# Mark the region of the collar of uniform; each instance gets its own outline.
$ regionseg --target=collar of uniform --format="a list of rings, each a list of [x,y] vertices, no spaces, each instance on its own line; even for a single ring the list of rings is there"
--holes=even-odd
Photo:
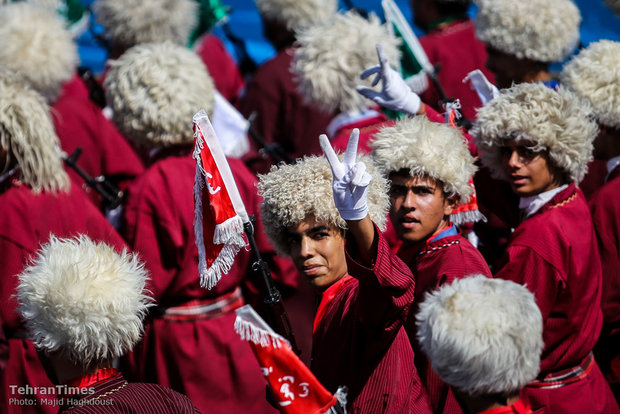
[[[330,139],[333,139],[339,129],[345,125],[354,123],[359,122],[363,120],[370,119],[379,116],[379,112],[373,109],[367,109],[362,111],[358,110],[353,110],[342,113],[334,117],[327,126],[326,129],[327,134]]]
[[[607,182],[611,174],[614,170],[620,166],[620,156],[616,156],[618,157],[614,157],[607,161],[607,175],[605,179]]]
[[[519,208],[524,210],[525,216],[526,218],[529,217],[538,211],[541,207],[547,203],[557,194],[568,187],[568,183],[561,186],[545,192],[534,195],[535,196],[523,197],[521,198],[519,204]]]

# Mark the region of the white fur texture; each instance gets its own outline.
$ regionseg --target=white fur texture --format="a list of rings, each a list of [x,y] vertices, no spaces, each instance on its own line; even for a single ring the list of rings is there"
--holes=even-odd
[[[336,12],[338,4],[337,0],[255,0],[257,6],[261,14],[265,17],[276,21],[286,26],[288,30],[296,32],[305,29],[323,21]]]
[[[0,69],[0,147],[6,151],[10,162],[15,162],[20,168],[20,180],[31,187],[32,191],[36,193],[44,190],[54,193],[60,191],[67,191],[70,187],[69,178],[63,167],[63,163],[58,149],[60,144],[50,114],[50,109],[44,98],[38,93],[30,88],[25,81],[17,74]]]
[[[0,8],[0,66],[20,74],[40,93],[50,102],[55,101],[58,97],[63,83],[71,79],[79,62],[77,47],[73,40],[69,31],[65,29],[65,22],[61,17],[44,7],[24,2],[6,4]]]
[[[391,36],[376,16],[371,15],[368,21],[351,11],[344,14],[336,14],[319,24],[299,33],[297,37],[300,47],[295,51],[292,70],[298,84],[298,90],[307,103],[312,103],[327,112],[345,112],[353,110],[365,110],[368,106],[368,100],[356,91],[356,85],[363,84],[370,86],[371,78],[361,82],[360,75],[366,68],[379,64],[375,44],[382,43],[386,54],[392,63],[399,62],[398,40]]]
[[[107,100],[114,112],[113,120],[125,137],[137,144],[146,148],[152,148],[193,142],[192,117],[203,107],[211,117],[214,107],[214,85],[202,60],[192,51],[180,46],[167,42],[136,45],[128,50],[117,60],[111,63],[105,82]]]
[[[341,217],[334,204],[332,188],[332,171],[325,157],[309,156],[299,160],[293,165],[273,166],[268,174],[260,175],[258,187],[263,199],[261,206],[261,215],[267,236],[281,252],[288,254],[286,231],[288,227],[297,225],[310,216],[314,216],[319,221],[344,229],[346,228],[346,223]],[[369,215],[373,222],[382,230],[385,226],[389,202],[387,194],[388,187],[387,180],[381,175],[368,156],[360,154],[357,161],[363,161],[373,178],[369,187],[368,199]]]
[[[422,349],[429,358],[434,371],[447,383],[471,395],[499,394],[509,396],[517,394],[521,388],[536,377],[539,371],[540,356],[543,348],[542,329],[542,317],[533,294],[525,287],[510,281],[488,278],[482,275],[473,275],[441,287],[437,290],[427,294],[416,317],[417,337]]]
[[[458,130],[448,125],[432,122],[424,116],[417,116],[398,121],[394,126],[384,127],[374,137],[370,144],[374,161],[386,176],[401,169],[408,169],[411,176],[422,177],[428,176],[443,183],[443,191],[450,197],[457,196],[462,203],[467,202],[473,191],[469,184],[469,180],[475,172],[474,158],[470,154],[465,139]]]
[[[557,92],[541,83],[521,83],[503,91],[500,95],[478,110],[476,123],[471,132],[480,151],[482,163],[489,167],[497,178],[507,179],[503,171],[500,150],[506,140],[529,140],[536,143],[536,150],[548,149],[551,162],[565,172],[571,180],[577,183],[581,181],[587,171],[587,164],[592,159],[593,141],[598,133],[598,127],[591,117],[591,109],[588,104],[561,86]]]
[[[619,18],[620,16],[620,0],[605,0],[604,4],[605,3]]]
[[[94,242],[84,234],[74,239],[59,239],[53,236],[47,244],[43,245],[32,262],[19,276],[19,284],[17,289],[18,309],[37,348],[49,352],[57,352],[74,362],[86,366],[94,366],[121,356],[131,350],[140,337],[143,329],[142,322],[151,301],[145,294],[145,284],[148,276],[143,264],[136,257],[126,251],[119,254],[111,247],[101,242]]]
[[[570,0],[529,0],[525,1],[503,0],[476,0],[479,8],[476,18],[476,33],[479,39],[501,51],[521,58],[525,57],[539,62],[556,62],[565,59],[575,48],[579,40],[579,26],[581,22],[581,17],[578,7]]]
[[[105,35],[114,45],[123,49],[127,49],[135,45],[145,43],[170,41],[180,45],[187,45],[190,34],[196,25],[198,16],[198,2],[191,0],[96,0],[93,4],[93,9],[97,20],[105,29]]]
[[[620,129],[620,42],[603,40],[590,44],[562,68],[561,78],[562,84],[590,103],[593,109],[595,116],[600,123],[607,126]]]

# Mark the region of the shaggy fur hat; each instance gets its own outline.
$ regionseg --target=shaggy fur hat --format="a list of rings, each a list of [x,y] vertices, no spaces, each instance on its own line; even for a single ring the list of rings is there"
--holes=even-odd
[[[20,168],[20,180],[31,187],[32,191],[37,193],[43,190],[51,192],[66,191],[70,188],[69,178],[63,167],[59,146],[59,141],[50,114],[50,108],[41,95],[30,88],[19,75],[0,69],[0,147],[6,151],[9,163],[15,162]]]
[[[476,18],[476,33],[479,39],[500,51],[514,55],[519,58],[527,58],[541,62],[555,62],[563,60],[573,51],[579,40],[579,26],[581,22],[581,17],[578,7],[570,0],[530,0],[524,1],[502,0],[476,0],[479,6]]]
[[[288,254],[288,247],[286,235],[287,228],[297,225],[310,216],[314,216],[318,220],[342,229],[346,229],[346,223],[341,217],[333,202],[332,181],[332,171],[326,158],[321,156],[306,156],[293,165],[273,166],[268,174],[260,175],[258,187],[263,199],[261,206],[261,215],[267,236],[281,252]],[[387,181],[374,166],[371,159],[365,155],[358,155],[358,161],[363,161],[373,178],[369,186],[368,203],[370,218],[382,230],[385,226],[389,202]]]
[[[397,48],[399,42],[388,33],[386,26],[382,25],[377,17],[371,14],[368,21],[351,11],[344,14],[336,14],[319,24],[299,33],[297,37],[300,47],[295,51],[292,71],[298,83],[298,89],[306,102],[313,104],[327,112],[346,112],[352,110],[364,110],[368,108],[368,100],[356,91],[357,84],[371,84],[371,78],[361,82],[360,75],[366,68],[377,65],[378,61],[375,44],[382,43],[390,62],[399,62],[400,54]]]
[[[470,154],[466,143],[460,131],[448,125],[432,122],[424,116],[416,116],[398,121],[394,126],[385,127],[376,134],[370,144],[372,151],[373,160],[385,175],[404,169],[408,169],[411,176],[429,177],[439,181],[443,184],[443,191],[450,197],[458,197],[461,203],[467,202],[474,189],[468,183],[476,170],[474,159]]]
[[[76,68],[79,62],[77,47],[65,25],[64,19],[43,7],[23,2],[6,4],[0,8],[0,66],[19,74],[50,102],[54,101],[58,98],[63,83],[69,80],[74,76]]]
[[[619,17],[620,17],[620,0],[605,0],[605,4],[610,7],[611,10]]]
[[[142,263],[129,252],[116,253],[113,248],[101,242],[94,242],[84,234],[74,239],[59,239],[53,236],[47,244],[43,245],[32,262],[19,276],[19,284],[17,289],[18,309],[37,348],[47,352],[59,352],[73,362],[94,368],[102,362],[112,360],[130,351],[141,335],[143,327],[142,323],[151,299],[144,294],[147,274]]]
[[[183,46],[187,45],[190,34],[196,25],[198,16],[198,2],[191,0],[96,0],[93,5],[93,10],[98,21],[105,29],[105,35],[115,46],[126,49],[138,44],[170,41]]]
[[[416,317],[417,337],[423,351],[428,357],[434,371],[448,384],[470,395],[476,396],[494,394],[509,396],[518,394],[520,389],[536,377],[539,371],[540,357],[543,348],[542,327],[542,317],[533,294],[523,286],[507,280],[488,278],[482,275],[472,275],[441,287],[437,290],[427,294]]]
[[[214,107],[214,85],[203,62],[197,54],[181,46],[168,42],[137,45],[127,51],[117,60],[112,62],[104,83],[107,99],[114,112],[113,120],[123,135],[140,146],[151,148],[193,142],[192,116],[203,107],[211,117]]]
[[[592,107],[595,117],[601,124],[615,128],[620,128],[620,42],[602,40],[588,46],[564,66],[561,75],[562,84],[582,98],[588,101]]]
[[[337,0],[255,0],[260,13],[266,18],[274,20],[286,26],[288,30],[295,32],[308,28],[323,21],[336,12],[338,5]]]
[[[497,178],[507,179],[502,168],[500,149],[506,140],[528,140],[537,143],[533,150],[540,151],[547,149],[552,163],[564,171],[576,183],[580,182],[587,171],[587,164],[592,159],[593,141],[598,133],[598,127],[592,119],[590,106],[562,86],[556,91],[540,83],[521,83],[503,91],[500,95],[478,110],[476,123],[471,132],[480,151],[483,164],[490,168]]]

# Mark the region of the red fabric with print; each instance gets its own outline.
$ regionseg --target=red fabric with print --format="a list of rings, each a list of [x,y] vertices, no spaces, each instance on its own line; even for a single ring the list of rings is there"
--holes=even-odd
[[[340,290],[330,303],[313,337],[313,358],[311,368],[319,381],[333,394],[340,385],[348,386],[348,413],[432,413],[429,402],[414,365],[414,354],[403,326],[413,299],[414,289],[414,280],[411,272],[404,263],[393,254],[383,237],[379,235],[377,259],[372,268],[364,267],[354,260],[355,254],[347,249],[348,273],[355,278]]]
[[[208,33],[198,39],[194,48],[205,64],[218,92],[230,102],[234,104],[239,97],[244,86],[244,82],[235,60],[228,52],[223,42],[214,34]]]
[[[48,242],[50,233],[63,238],[86,234],[93,240],[106,242],[120,252],[126,247],[125,243],[103,216],[75,184],[68,193],[51,194],[44,192],[36,194],[24,185],[13,185],[8,188],[0,191],[0,203],[2,210],[0,217],[0,298],[0,318],[3,330],[9,342],[9,359],[0,382],[0,413],[56,413],[59,407],[40,403],[36,406],[7,405],[9,398],[35,398],[34,396],[16,395],[9,395],[11,385],[19,386],[46,387],[53,386],[40,363],[32,342],[23,338],[25,333],[21,320],[16,311],[17,305],[15,297],[17,282],[17,277],[42,244]],[[50,397],[49,395],[38,395],[39,402]]]

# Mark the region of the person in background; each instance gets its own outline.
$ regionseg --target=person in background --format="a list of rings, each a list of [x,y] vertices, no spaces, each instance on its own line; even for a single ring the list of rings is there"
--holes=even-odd
[[[432,122],[422,115],[397,121],[395,125],[381,129],[371,141],[372,157],[381,172],[390,179],[390,220],[400,243],[397,254],[410,268],[416,280],[414,300],[406,326],[416,356],[416,367],[427,390],[435,413],[462,413],[461,409],[447,386],[434,373],[416,342],[415,315],[425,294],[443,285],[473,274],[482,274],[491,278],[491,273],[482,255],[460,232],[450,219],[457,204],[468,201],[474,190],[468,182],[477,169],[460,130],[449,125]]]
[[[70,239],[60,239],[53,236],[37,252],[28,266],[19,275],[17,291],[18,309],[47,374],[60,391],[52,396],[60,407],[60,412],[85,413],[128,412],[137,413],[200,413],[187,397],[162,386],[154,384],[128,383],[120,372],[113,367],[115,360],[131,350],[142,334],[143,320],[152,301],[146,290],[147,272],[138,258],[125,250],[121,253],[103,242],[95,242],[84,234]]]
[[[603,283],[602,293],[603,327],[596,355],[602,370],[608,379],[617,399],[620,400],[620,196],[620,70],[620,42],[603,40],[591,44],[566,64],[561,73],[562,84],[592,105],[593,115],[599,127],[598,137],[594,140],[594,158],[607,163],[607,174],[604,185],[592,196],[589,202],[601,256]]]
[[[467,278],[455,281],[427,294],[416,316],[417,336],[421,347],[439,376],[453,387],[464,412],[471,414],[523,414],[532,413],[531,407],[519,397],[520,390],[538,375],[543,342],[542,333],[542,317],[533,294],[524,287],[513,282],[499,279],[489,279],[484,275],[473,275]]]
[[[239,104],[240,111],[248,118],[254,113],[253,130],[269,145],[275,148],[271,153],[253,139],[251,151],[243,158],[249,168],[256,173],[267,173],[271,165],[283,161],[274,151],[281,151],[292,160],[307,155],[321,153],[316,137],[323,133],[332,116],[331,112],[320,109],[315,105],[304,101],[297,89],[294,75],[291,71],[291,66],[296,47],[295,43],[299,32],[322,22],[337,11],[337,0],[255,0],[262,20],[264,35],[276,50],[276,55],[261,65],[248,83],[246,90]]]
[[[22,320],[16,310],[17,304],[15,297],[17,276],[41,245],[49,239],[50,233],[62,237],[70,237],[84,233],[94,240],[103,241],[119,249],[125,248],[125,244],[103,215],[71,180],[64,169],[59,149],[60,142],[53,125],[49,107],[43,97],[31,88],[15,73],[0,70],[0,168],[0,203],[2,210],[0,217],[0,318],[3,332],[8,341],[9,350],[7,364],[0,379],[0,411],[7,414],[20,413],[57,413],[58,407],[47,403],[49,395],[39,392],[27,396],[29,405],[10,404],[11,398],[23,398],[14,387],[53,387],[38,359],[32,342],[25,333]]]
[[[588,412],[593,413],[616,413],[620,411],[592,354],[592,350],[598,339],[603,321],[601,309],[601,263],[589,209],[583,194],[577,185],[585,175],[588,161],[592,159],[592,143],[598,132],[597,124],[590,117],[590,106],[561,86],[557,91],[539,83],[523,83],[506,90],[478,111],[477,121],[472,132],[482,155],[482,162],[500,179],[507,180],[515,194],[520,196],[521,222],[512,234],[506,253],[494,277],[513,281],[525,285],[535,296],[544,321],[543,330],[544,346],[539,377],[524,388],[522,394],[524,400],[534,408],[544,407],[550,413]]]

